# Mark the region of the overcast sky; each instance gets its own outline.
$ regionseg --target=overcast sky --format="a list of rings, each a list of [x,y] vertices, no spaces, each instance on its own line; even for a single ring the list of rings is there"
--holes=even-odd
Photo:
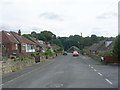
[[[46,30],[51,31],[58,36],[67,36],[71,35],[78,34],[82,33],[84,37],[85,36],[90,36],[91,34],[95,34],[99,36],[106,36],[108,37],[113,36],[117,36],[118,32],[118,1],[120,0],[0,0],[0,12],[2,12],[0,16],[0,29],[3,30],[3,29],[9,31],[16,31],[19,29],[21,29],[22,33],[29,33],[32,31],[40,32],[41,31]]]

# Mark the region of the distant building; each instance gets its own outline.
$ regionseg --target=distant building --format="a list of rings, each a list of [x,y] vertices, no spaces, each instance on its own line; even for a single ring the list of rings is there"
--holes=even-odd
[[[68,49],[68,53],[69,52],[73,53],[71,52],[76,51],[80,52],[80,49],[78,47],[74,46],[73,46]]]

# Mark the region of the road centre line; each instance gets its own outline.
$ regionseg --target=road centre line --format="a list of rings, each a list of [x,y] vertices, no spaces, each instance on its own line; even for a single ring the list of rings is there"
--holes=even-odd
[[[110,84],[112,84],[112,82],[106,78],[105,80]]]
[[[94,71],[97,71],[95,68]]]
[[[91,68],[93,68],[92,66]]]
[[[105,79],[108,83],[112,85],[113,83],[109,80],[106,78]],[[93,69],[95,70],[93,71],[98,71],[95,69],[90,65],[89,66]],[[96,72],[101,76],[103,76],[100,72]]]
[[[102,74],[98,72],[99,75],[102,76],[104,76]]]

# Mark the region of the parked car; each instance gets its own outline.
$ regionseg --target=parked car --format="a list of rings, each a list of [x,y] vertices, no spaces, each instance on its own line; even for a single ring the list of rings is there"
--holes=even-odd
[[[63,54],[63,55],[67,55],[67,54],[66,50]]]
[[[77,51],[73,51],[73,56],[79,56],[79,53]]]

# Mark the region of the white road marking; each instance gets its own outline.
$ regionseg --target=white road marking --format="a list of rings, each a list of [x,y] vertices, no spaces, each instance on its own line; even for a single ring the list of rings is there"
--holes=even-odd
[[[13,82],[15,80],[18,79],[33,72],[34,71],[41,69],[41,68],[44,68],[46,66],[52,63],[49,63],[39,68],[35,69],[29,72],[27,72],[27,73],[23,74],[18,77],[17,77],[0,85],[1,86],[5,85],[7,83]],[[52,62],[53,63],[53,62]]]
[[[112,85],[113,83],[109,80],[106,78],[105,80],[110,84]],[[90,65],[88,66],[91,67],[93,69],[95,70],[93,71],[98,71],[95,69]],[[104,76],[102,74],[98,72],[99,75],[102,76]]]
[[[102,74],[98,72],[99,75],[102,76],[104,76]]]
[[[95,68],[94,71],[97,71]]]
[[[92,66],[91,68],[93,68]]]
[[[105,80],[110,84],[112,84],[112,82],[110,80],[106,79]]]

